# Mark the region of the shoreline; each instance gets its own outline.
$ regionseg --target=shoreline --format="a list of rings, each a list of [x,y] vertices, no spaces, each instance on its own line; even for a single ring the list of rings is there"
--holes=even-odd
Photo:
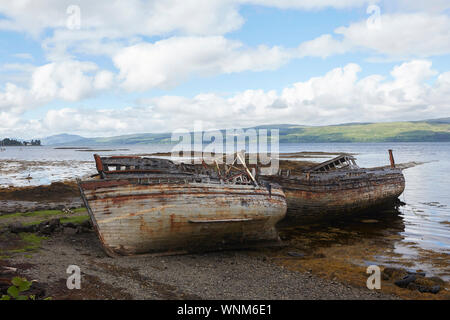
[[[390,281],[383,279],[381,290],[369,290],[366,286],[367,273],[364,261],[380,253],[380,239],[353,235],[342,228],[331,225],[325,233],[318,225],[289,227],[281,225],[278,229],[285,246],[278,248],[264,248],[157,257],[145,255],[141,256],[110,258],[105,254],[95,233],[86,228],[86,213],[83,209],[76,184],[72,182],[52,184],[48,186],[0,189],[0,205],[10,203],[10,210],[18,210],[0,215],[0,234],[3,238],[1,242],[17,243],[17,248],[1,248],[0,265],[17,268],[18,274],[37,281],[45,290],[47,295],[57,299],[400,299],[450,299],[450,282],[444,282],[438,294],[426,293],[397,287]],[[34,233],[40,239],[38,245],[23,248],[23,233],[10,233],[10,225],[16,223],[44,225],[59,219],[59,226],[56,231],[44,236],[38,231]],[[69,290],[65,287],[66,267],[74,264],[80,266],[86,287],[81,290]],[[391,246],[395,234],[384,234],[387,238],[381,249]],[[68,221],[82,221],[84,227],[73,224],[67,227]],[[367,220],[369,228],[374,221]]]
[[[74,209],[82,207],[83,205],[79,192],[78,187],[74,181],[64,181],[62,182],[54,182],[48,185],[17,187],[12,187],[0,188],[0,218],[2,215],[20,212],[26,212],[42,210],[61,210],[65,208]]]

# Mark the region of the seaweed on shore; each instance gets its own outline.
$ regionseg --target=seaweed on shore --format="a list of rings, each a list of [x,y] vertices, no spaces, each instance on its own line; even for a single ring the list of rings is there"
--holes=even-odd
[[[24,187],[18,187],[0,188],[0,200],[10,200],[33,201],[41,201],[45,199],[47,201],[60,201],[61,199],[65,199],[77,197],[80,197],[79,191],[78,187],[75,182],[54,182],[49,185],[36,186]]]

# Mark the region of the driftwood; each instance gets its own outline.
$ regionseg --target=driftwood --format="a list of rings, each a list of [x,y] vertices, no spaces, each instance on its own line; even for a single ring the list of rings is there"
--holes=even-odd
[[[0,269],[1,267],[0,272],[0,274],[13,274],[17,272],[17,268],[5,266],[1,266]]]

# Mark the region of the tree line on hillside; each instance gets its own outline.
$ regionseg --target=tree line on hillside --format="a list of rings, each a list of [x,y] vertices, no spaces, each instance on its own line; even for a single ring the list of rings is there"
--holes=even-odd
[[[41,146],[41,140],[22,141],[21,141],[14,139],[6,138],[2,140],[0,140],[0,145],[3,146]]]

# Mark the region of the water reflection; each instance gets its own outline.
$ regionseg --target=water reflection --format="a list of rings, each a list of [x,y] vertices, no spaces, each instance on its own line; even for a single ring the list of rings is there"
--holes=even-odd
[[[397,241],[403,238],[402,234],[405,230],[404,220],[399,209],[394,207],[375,211],[368,210],[331,219],[324,219],[313,222],[303,223],[302,220],[294,217],[288,217],[278,224],[278,229],[283,240],[290,241],[294,241],[307,238],[310,245],[309,250],[314,250],[316,247],[332,245],[336,243],[345,244],[351,244],[361,239],[377,238],[382,239],[386,239],[393,235],[398,235]],[[394,248],[394,242],[391,247]]]
[[[430,275],[436,275],[441,277],[445,280],[450,280],[448,253],[433,250],[437,248],[447,247],[446,243],[440,243],[448,234],[447,229],[442,228],[441,233],[439,231],[426,233],[417,226],[417,222],[411,222],[411,216],[409,212],[410,206],[405,204],[403,206],[363,211],[356,214],[350,214],[344,217],[302,223],[301,219],[295,218],[288,218],[279,223],[278,228],[282,239],[292,249],[299,250],[314,257],[316,251],[329,247],[342,246],[342,250],[348,258],[349,262],[356,264],[372,265],[371,264],[405,268],[411,270],[421,270]],[[358,251],[353,248],[362,245]],[[351,249],[345,250],[346,246]],[[418,233],[423,235],[418,237]],[[428,248],[427,243],[431,244]]]

